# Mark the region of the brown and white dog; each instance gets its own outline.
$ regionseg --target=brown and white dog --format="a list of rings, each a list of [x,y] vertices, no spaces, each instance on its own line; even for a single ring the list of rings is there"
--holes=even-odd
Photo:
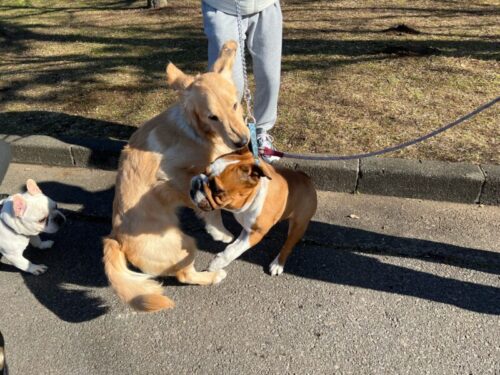
[[[192,179],[190,195],[194,203],[202,210],[209,211],[220,209],[231,211],[243,229],[237,240],[229,245],[213,259],[209,266],[210,271],[220,270],[225,267],[244,252],[258,243],[278,221],[289,219],[288,238],[277,256],[270,265],[269,272],[273,275],[278,275],[282,273],[287,259],[296,243],[302,238],[317,207],[317,195],[311,179],[304,173],[283,168],[275,168],[261,159],[256,165],[252,152],[245,150],[223,156],[213,162],[207,169],[206,174],[200,174]]]
[[[137,310],[152,311],[174,307],[174,302],[162,294],[162,286],[150,276],[175,276],[180,282],[203,285],[219,283],[226,275],[225,271],[197,272],[194,267],[194,260],[197,249],[195,240],[180,231],[176,210],[179,206],[192,204],[189,198],[190,182],[192,177],[204,171],[211,162],[221,155],[240,149],[248,143],[249,132],[243,120],[242,111],[232,77],[232,68],[237,48],[236,42],[230,40],[223,47],[211,71],[194,77],[185,74],[171,63],[166,68],[167,83],[181,94],[179,102],[146,123],[134,133],[121,155],[117,178],[113,205],[112,232],[104,241],[104,262],[106,275],[119,297]],[[223,226],[220,214],[205,214],[206,229],[215,239],[230,242],[233,237]],[[127,261],[145,273],[134,272],[128,269]]]

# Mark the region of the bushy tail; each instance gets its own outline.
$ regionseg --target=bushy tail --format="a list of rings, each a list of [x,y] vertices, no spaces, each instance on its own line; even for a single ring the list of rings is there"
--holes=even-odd
[[[141,311],[151,312],[174,307],[174,302],[162,294],[163,290],[162,285],[153,280],[147,275],[132,271],[128,269],[125,255],[121,250],[120,244],[116,240],[109,238],[103,239],[104,249],[104,256],[103,260],[105,267],[105,271],[111,285],[121,299],[125,302],[129,304],[135,309]]]
[[[2,334],[0,331],[0,375],[6,375],[7,373],[7,368],[5,358],[4,343],[4,339]]]

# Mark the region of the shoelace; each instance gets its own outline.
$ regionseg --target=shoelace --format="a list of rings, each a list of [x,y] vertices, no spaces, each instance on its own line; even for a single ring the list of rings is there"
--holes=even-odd
[[[266,147],[270,146],[273,150],[274,148],[274,146],[272,145],[274,141],[274,139],[272,136],[265,132],[263,132],[259,134],[258,133],[257,138],[258,142],[261,147]]]

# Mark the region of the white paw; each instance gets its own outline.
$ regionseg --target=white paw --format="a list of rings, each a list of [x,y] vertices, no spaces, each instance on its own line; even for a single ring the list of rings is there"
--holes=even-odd
[[[206,230],[211,236],[215,241],[220,241],[224,243],[229,243],[233,241],[234,237],[230,232],[226,230],[222,231],[217,228],[213,226],[206,226]]]
[[[34,275],[40,275],[46,272],[48,268],[46,265],[40,264],[39,265],[31,264],[28,269],[28,272]]]
[[[48,240],[46,241],[42,241],[40,244],[39,248],[42,249],[49,249],[54,245],[54,241],[52,240]]]
[[[270,274],[273,276],[279,275],[283,273],[284,268],[283,266],[279,264],[278,259],[279,257],[277,256],[272,262],[269,267]]]
[[[218,254],[211,262],[209,265],[208,270],[209,271],[215,271],[220,270],[229,264],[222,254]]]
[[[227,272],[225,270],[221,269],[215,272],[217,273],[217,274],[214,279],[213,284],[217,284],[221,282],[222,280],[226,278],[227,274]]]

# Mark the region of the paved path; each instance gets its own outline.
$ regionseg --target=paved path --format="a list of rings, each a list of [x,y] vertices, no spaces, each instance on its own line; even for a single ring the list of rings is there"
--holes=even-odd
[[[336,373],[349,374],[373,373],[492,374],[500,372],[500,208],[371,196],[319,192],[320,208],[305,239],[293,253],[283,275],[274,278],[267,274],[267,267],[283,240],[285,226],[278,227],[261,244],[228,267],[228,277],[222,284],[212,287],[184,286],[170,279],[165,279],[166,293],[178,303],[174,310],[149,315],[135,313],[120,303],[108,287],[102,270],[100,238],[109,232],[108,210],[113,174],[109,172],[14,165],[9,171],[0,193],[16,191],[28,175],[34,177],[68,209],[81,211],[79,215],[69,211],[69,223],[54,238],[57,244],[49,251],[28,250],[27,254],[33,261],[49,265],[48,273],[37,278],[0,264],[0,327],[6,339],[11,374],[328,374]],[[222,250],[223,246],[210,240],[191,213],[181,212],[184,227],[197,238],[202,249],[197,260],[199,268],[205,268],[215,252]],[[235,223],[228,219],[231,230],[238,231]]]

